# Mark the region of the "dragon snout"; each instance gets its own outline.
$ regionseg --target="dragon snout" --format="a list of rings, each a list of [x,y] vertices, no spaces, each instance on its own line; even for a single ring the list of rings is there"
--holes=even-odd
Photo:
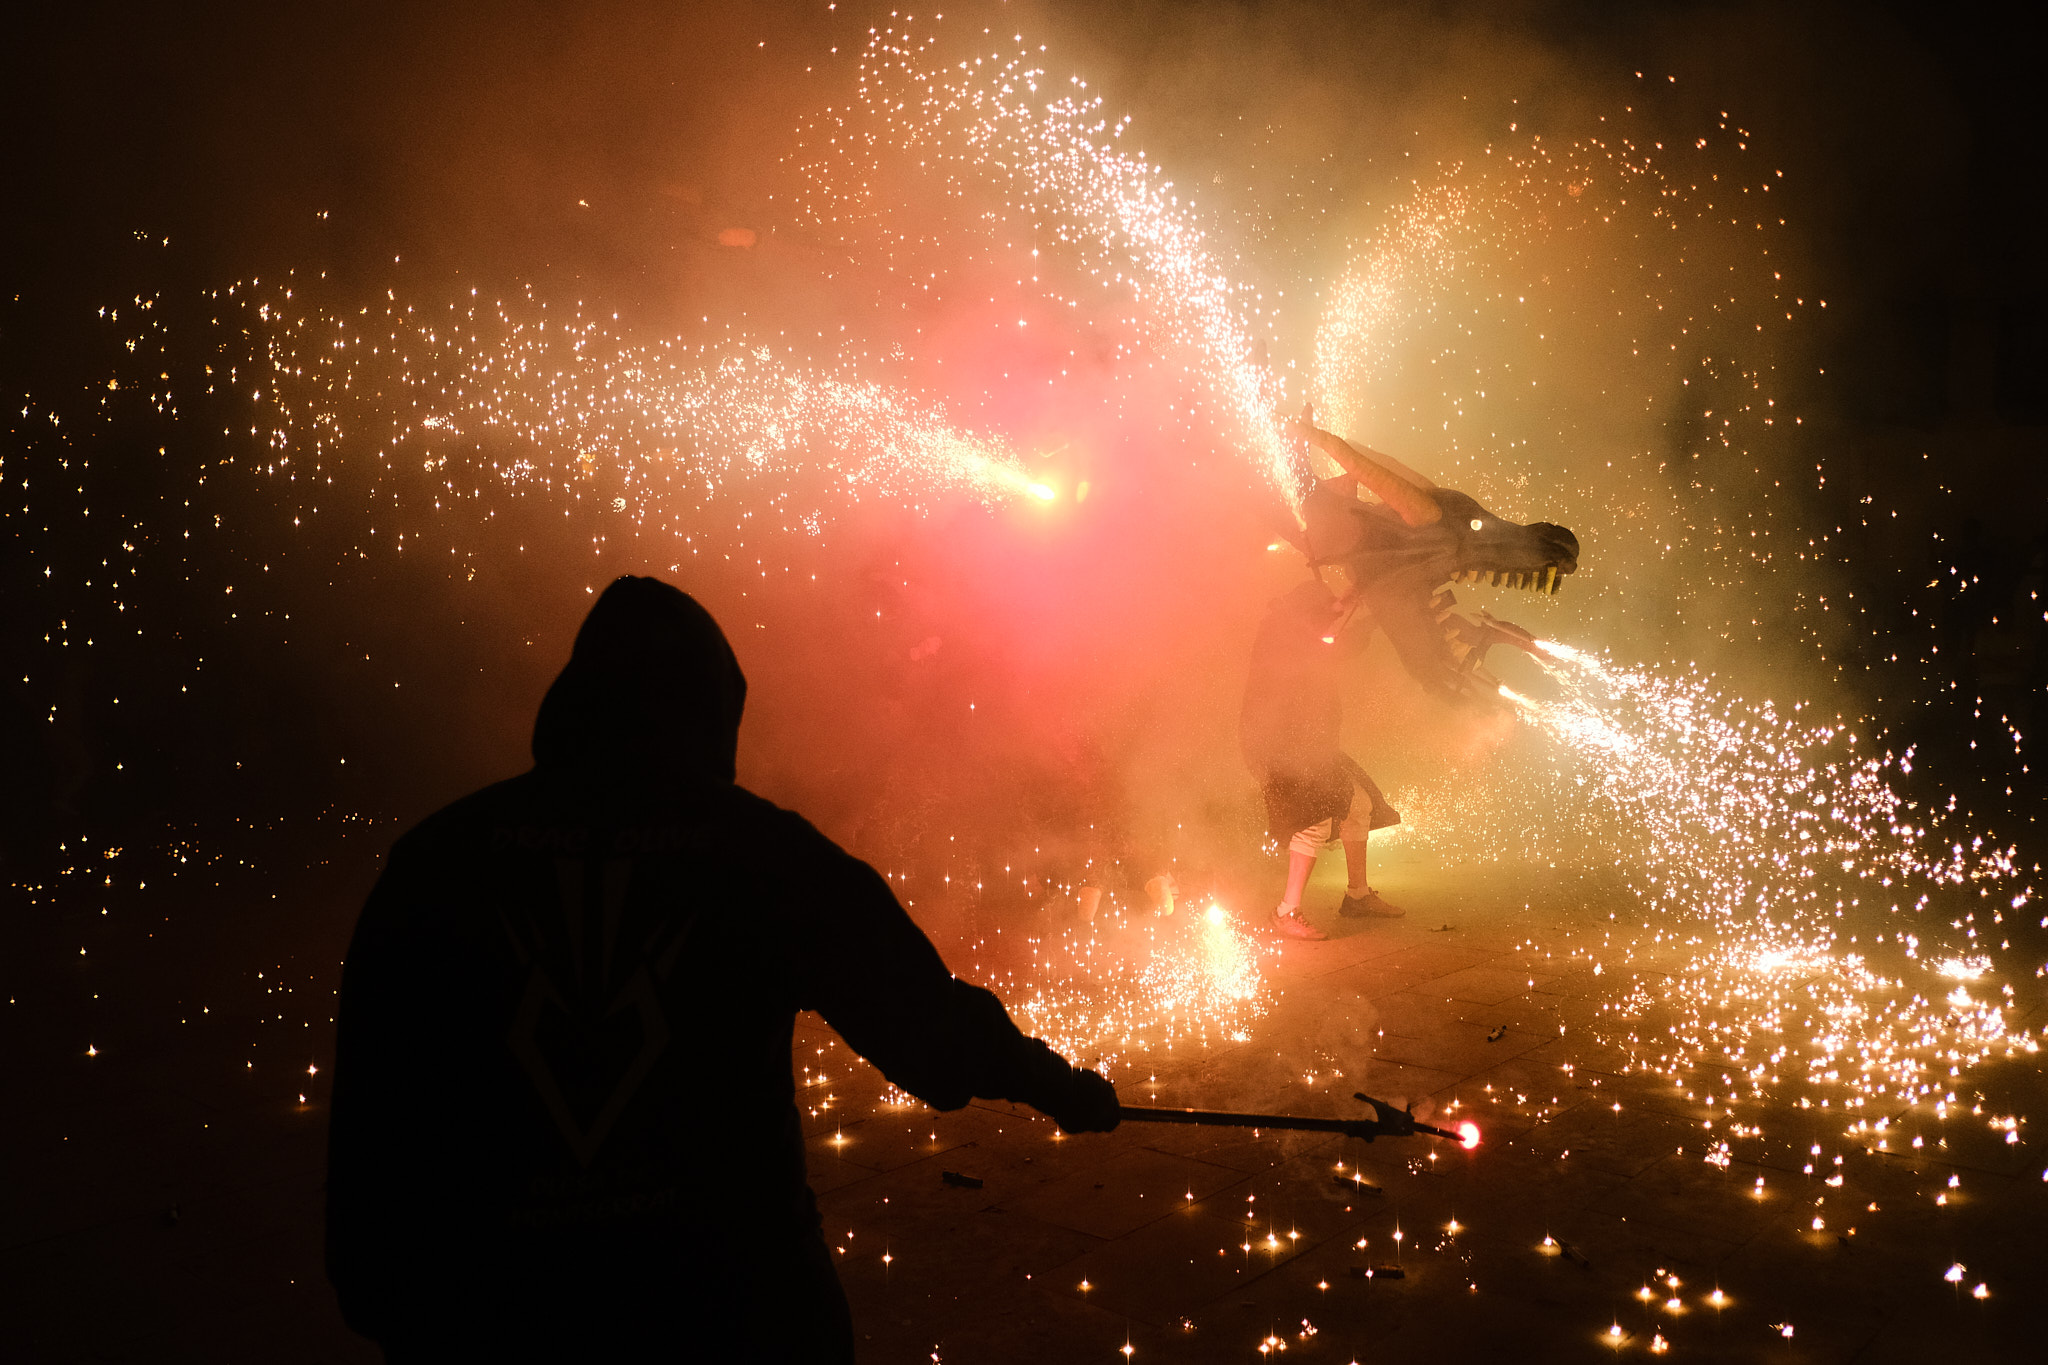
[[[1580,547],[1576,537],[1568,528],[1550,523],[1534,523],[1528,529],[1537,537],[1543,548],[1544,556],[1560,577],[1576,570]]]

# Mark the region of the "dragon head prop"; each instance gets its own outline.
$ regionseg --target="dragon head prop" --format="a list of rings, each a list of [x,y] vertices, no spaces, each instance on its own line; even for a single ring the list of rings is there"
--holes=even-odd
[[[1499,686],[1481,667],[1486,649],[1506,642],[1539,654],[1532,635],[1481,610],[1474,619],[1458,612],[1451,584],[1462,582],[1514,588],[1550,595],[1578,568],[1579,544],[1571,530],[1545,521],[1522,525],[1497,516],[1462,491],[1410,483],[1412,490],[1440,513],[1426,524],[1412,524],[1385,504],[1365,503],[1349,493],[1320,485],[1302,501],[1303,536],[1309,560],[1336,594],[1367,608],[1387,634],[1408,672],[1429,691],[1452,697],[1489,695]]]

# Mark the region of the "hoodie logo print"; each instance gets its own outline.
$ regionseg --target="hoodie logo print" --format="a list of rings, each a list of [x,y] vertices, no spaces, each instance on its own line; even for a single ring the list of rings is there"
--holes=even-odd
[[[527,982],[508,1034],[508,1044],[580,1165],[588,1168],[673,1038],[656,986],[656,976],[665,977],[688,926],[684,925],[658,961],[653,950],[660,934],[621,955],[618,940],[633,864],[627,859],[609,859],[594,865],[583,860],[558,860],[555,865],[562,933],[548,936],[530,921],[525,934],[507,923],[516,950],[529,967]]]

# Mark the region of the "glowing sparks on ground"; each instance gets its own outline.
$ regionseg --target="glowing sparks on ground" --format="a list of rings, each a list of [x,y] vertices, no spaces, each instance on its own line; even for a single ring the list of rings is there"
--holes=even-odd
[[[1070,1058],[1088,1063],[1121,1080],[1124,1072],[1142,1062],[1156,1067],[1180,1049],[1202,1049],[1211,1043],[1242,1042],[1271,1003],[1260,962],[1272,949],[1237,925],[1222,905],[1212,902],[1202,915],[1138,919],[1122,926],[1108,921],[1031,943],[1031,968],[1021,976],[985,969],[979,977],[998,989],[1020,1024]]]

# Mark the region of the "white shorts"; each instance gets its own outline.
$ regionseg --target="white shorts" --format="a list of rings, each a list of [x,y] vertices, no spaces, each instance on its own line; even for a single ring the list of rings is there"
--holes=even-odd
[[[1288,843],[1289,852],[1313,858],[1335,838],[1345,842],[1354,842],[1366,839],[1372,827],[1371,818],[1373,810],[1372,798],[1362,787],[1354,783],[1350,805],[1341,822],[1327,817],[1296,833]]]

